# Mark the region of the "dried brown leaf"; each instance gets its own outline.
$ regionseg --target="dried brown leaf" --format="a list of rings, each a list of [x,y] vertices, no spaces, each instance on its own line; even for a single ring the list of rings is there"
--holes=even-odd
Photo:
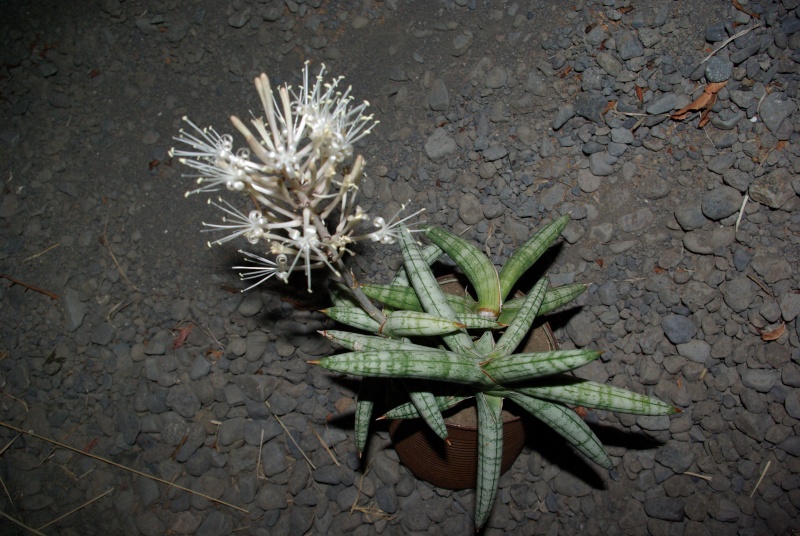
[[[716,94],[726,85],[727,81],[707,84],[702,93],[697,99],[688,105],[670,116],[674,120],[683,120],[692,112],[710,109],[716,101]]]
[[[760,15],[754,12],[750,11],[746,9],[740,4],[738,0],[732,0],[732,4],[734,8],[756,19],[760,19],[761,17]]]
[[[773,341],[779,339],[785,332],[786,328],[785,323],[781,323],[781,325],[772,331],[758,330],[761,336],[762,340],[767,341]]]

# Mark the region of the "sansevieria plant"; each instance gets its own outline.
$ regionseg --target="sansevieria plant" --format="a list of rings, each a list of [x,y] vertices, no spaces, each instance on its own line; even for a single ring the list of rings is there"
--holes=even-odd
[[[480,530],[490,514],[500,477],[503,442],[502,408],[506,398],[555,430],[583,454],[607,470],[613,466],[599,439],[571,406],[579,406],[640,415],[669,415],[680,410],[659,400],[616,387],[577,378],[566,373],[599,358],[600,350],[575,349],[530,353],[514,353],[531,328],[535,318],[569,303],[586,289],[585,285],[568,285],[551,289],[545,276],[523,297],[506,300],[519,279],[555,241],[570,219],[566,214],[541,229],[516,251],[499,272],[478,248],[456,235],[435,227],[422,228],[422,233],[434,243],[421,250],[406,227],[398,233],[405,266],[389,285],[362,285],[350,290],[336,284],[332,291],[334,305],[323,312],[338,322],[371,334],[333,330],[324,331],[323,335],[350,351],[312,362],[332,371],[364,377],[356,408],[356,443],[360,453],[364,449],[376,395],[374,378],[402,379],[409,398],[385,414],[385,418],[423,418],[438,436],[447,442],[447,433],[442,412],[474,396],[478,415],[478,456],[475,525]],[[465,274],[477,299],[444,294],[429,265],[434,261],[445,252]],[[379,310],[370,300],[384,304]]]

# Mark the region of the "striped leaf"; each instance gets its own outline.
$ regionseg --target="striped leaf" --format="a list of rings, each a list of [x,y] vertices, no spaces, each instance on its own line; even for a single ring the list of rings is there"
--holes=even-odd
[[[353,296],[351,289],[340,282],[333,280],[329,280],[329,293],[334,306],[355,307],[359,307],[357,300]]]
[[[415,407],[419,415],[428,425],[435,434],[443,440],[447,440],[448,434],[444,419],[439,409],[434,394],[428,391],[412,390],[406,382],[403,382],[408,392],[412,403]]]
[[[500,291],[501,297],[504,301],[518,280],[542,255],[558,237],[570,220],[569,215],[563,215],[538,231],[511,256],[503,267],[499,275]]]
[[[545,277],[538,282],[527,296],[520,310],[497,343],[494,349],[489,355],[491,357],[507,356],[513,352],[528,333],[536,317],[545,295],[549,280]]]
[[[403,419],[418,418],[420,415],[416,407],[411,401],[400,405],[392,409],[385,414],[382,418],[389,419]],[[457,395],[449,395],[445,396],[436,396],[435,399],[439,411],[442,412],[452,408],[470,397]]]
[[[391,337],[432,336],[437,335],[441,335],[458,331],[466,326],[462,323],[427,313],[414,311],[394,311],[389,313],[380,329],[381,333]]]
[[[436,244],[430,244],[420,250],[421,257],[427,264],[429,267],[431,265],[442,256],[443,252]],[[401,267],[398,271],[393,280],[392,285],[404,287],[411,285],[404,267]]]
[[[508,392],[503,395],[511,400],[551,428],[568,441],[583,454],[602,467],[612,469],[611,461],[598,438],[583,420],[572,410],[561,405],[530,397],[514,392]]]
[[[475,522],[478,531],[483,527],[489,516],[494,502],[501,473],[501,469],[503,445],[502,398],[483,393],[476,394],[478,421],[478,453]]]
[[[559,308],[571,302],[586,290],[587,285],[583,284],[571,284],[549,289],[546,292],[537,316],[542,316]],[[500,316],[498,322],[506,324],[510,324],[524,303],[526,296],[522,296],[505,302]]]
[[[417,311],[423,311],[423,308],[413,289],[407,286],[391,285],[366,284],[359,287],[368,297],[394,309]],[[445,296],[453,309],[460,318],[462,314],[466,314],[473,313],[477,308],[477,302],[466,296],[458,296],[446,293]]]
[[[349,350],[354,351],[377,350],[394,350],[401,349],[412,350],[417,349],[426,350],[430,348],[418,345],[405,340],[393,339],[383,337],[373,336],[337,330],[326,330],[319,333],[324,337]]]
[[[336,321],[349,326],[369,332],[376,333],[380,332],[380,324],[370,317],[369,314],[359,307],[334,306],[320,311]]]
[[[424,234],[449,255],[464,273],[475,290],[478,300],[478,314],[494,319],[499,316],[501,306],[500,285],[498,275],[494,266],[487,256],[471,243],[458,236],[436,227],[428,227],[423,230]]]
[[[420,251],[407,228],[401,227],[399,234],[399,241],[404,260],[404,264],[412,286],[425,312],[449,319],[458,320],[457,315],[449,304],[437,282],[429,266],[422,257]],[[473,354],[472,341],[466,331],[462,330],[451,334],[440,336],[446,345],[453,351],[468,355]]]
[[[475,350],[481,355],[484,356],[488,355],[493,349],[495,345],[494,337],[492,333],[487,331],[474,343]]]
[[[679,412],[679,409],[655,398],[643,395],[617,387],[587,380],[582,380],[570,377],[563,377],[564,383],[520,388],[515,390],[529,396],[574,405],[578,405],[598,409],[638,415],[669,415]]]
[[[309,362],[337,372],[359,376],[393,378],[414,378],[445,381],[466,384],[490,385],[490,382],[477,363],[466,357],[449,351],[436,349],[418,350],[397,350],[364,351],[341,354]]]
[[[372,415],[376,400],[382,390],[379,388],[381,381],[373,378],[364,378],[359,387],[359,391],[357,398],[355,416],[355,441],[358,453],[360,458],[366,448],[369,430],[369,426],[372,419]]]
[[[492,380],[498,383],[516,382],[533,379],[566,371],[585,365],[600,356],[601,352],[592,350],[574,350],[558,350],[554,351],[514,354],[494,359],[484,364],[483,369]]]

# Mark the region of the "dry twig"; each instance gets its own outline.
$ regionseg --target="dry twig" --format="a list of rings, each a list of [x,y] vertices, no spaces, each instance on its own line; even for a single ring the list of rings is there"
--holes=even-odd
[[[28,289],[45,295],[49,297],[54,300],[59,299],[59,296],[53,293],[32,285],[26,283],[5,274],[0,274],[0,278],[9,280],[12,284],[16,284],[24,287]]]

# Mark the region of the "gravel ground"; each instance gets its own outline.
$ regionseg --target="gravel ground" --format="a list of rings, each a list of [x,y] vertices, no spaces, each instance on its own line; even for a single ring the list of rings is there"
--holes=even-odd
[[[473,494],[435,489],[400,466],[384,428],[378,427],[365,462],[356,457],[351,427],[355,382],[341,381],[305,363],[333,351],[315,331],[324,326],[321,292],[308,296],[302,281],[247,292],[233,270],[238,244],[208,250],[201,223],[218,217],[202,196],[182,197],[192,184],[167,154],[183,117],[232,133],[227,117],[260,108],[251,80],[263,70],[277,83],[297,84],[305,60],[346,78],[357,100],[368,99],[380,124],[362,147],[369,176],[360,193],[364,209],[391,214],[403,201],[428,210],[426,218],[487,246],[499,264],[544,220],[568,211],[574,216],[549,267],[553,283],[592,282],[578,306],[550,318],[562,347],[597,347],[606,352],[580,375],[660,397],[684,410],[671,418],[634,417],[590,410],[585,417],[606,443],[616,469],[608,473],[585,461],[551,433],[534,427],[531,442],[505,477],[484,534],[800,534],[800,210],[800,116],[797,105],[800,51],[799,1],[433,1],[195,0],[63,2],[31,1],[0,4],[0,179],[0,419],[0,535],[27,533],[10,518],[48,534],[78,535],[249,534],[471,534]],[[384,282],[400,261],[395,247],[363,247],[353,264],[356,272]],[[703,95],[711,109],[674,120],[669,116]]]

